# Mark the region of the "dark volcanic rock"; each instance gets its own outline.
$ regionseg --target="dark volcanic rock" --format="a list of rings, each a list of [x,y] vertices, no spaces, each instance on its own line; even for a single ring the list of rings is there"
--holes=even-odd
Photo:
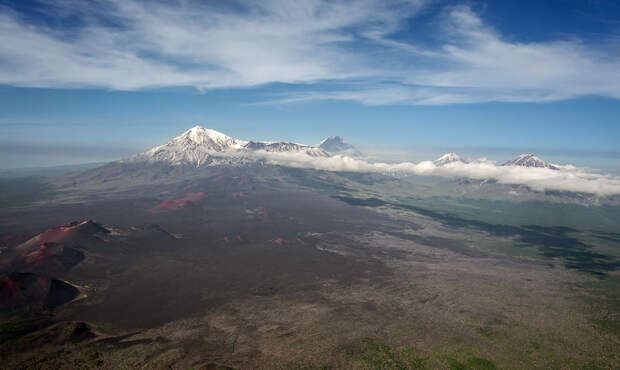
[[[37,274],[29,273],[14,272],[0,277],[0,310],[13,311],[36,311],[55,308],[72,300],[79,295],[79,290],[73,286],[60,280],[48,278]]]

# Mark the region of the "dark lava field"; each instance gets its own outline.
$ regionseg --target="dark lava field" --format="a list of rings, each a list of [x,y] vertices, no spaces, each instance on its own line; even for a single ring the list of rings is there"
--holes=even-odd
[[[0,350],[3,368],[246,368],[364,368],[373,369],[616,368],[620,367],[618,326],[618,252],[620,236],[610,231],[516,224],[498,217],[496,223],[461,215],[439,209],[429,209],[424,201],[394,196],[386,188],[409,180],[376,175],[340,174],[266,166],[243,168],[210,168],[204,175],[179,180],[169,177],[153,180],[149,186],[130,186],[118,178],[105,183],[92,180],[96,174],[56,176],[44,179],[55,193],[24,205],[0,208],[0,308],[2,315]],[[493,211],[482,202],[481,213]]]

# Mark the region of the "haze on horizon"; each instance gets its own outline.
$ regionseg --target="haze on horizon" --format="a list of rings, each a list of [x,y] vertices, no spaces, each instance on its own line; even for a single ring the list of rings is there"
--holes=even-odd
[[[1,0],[0,8],[0,168],[34,167],[109,161],[127,157],[164,142],[197,123],[234,136],[254,140],[286,140],[314,145],[327,136],[338,135],[381,159],[421,161],[453,150],[469,157],[492,157],[504,161],[524,152],[533,152],[551,161],[600,168],[613,173],[619,172],[620,112],[619,5],[614,1],[580,2],[551,1],[543,5],[538,2],[381,1],[331,2],[316,0],[295,4],[285,1],[211,3],[196,1],[142,3],[137,1],[97,0],[84,7],[76,2],[47,0],[19,1]]]

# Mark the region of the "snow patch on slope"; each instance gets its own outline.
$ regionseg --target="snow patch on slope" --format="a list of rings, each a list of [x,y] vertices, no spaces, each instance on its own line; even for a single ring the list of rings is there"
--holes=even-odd
[[[558,166],[553,165],[530,153],[531,154],[522,154],[515,158],[501,165],[504,166],[517,166],[537,168],[546,168],[554,170],[559,170]]]

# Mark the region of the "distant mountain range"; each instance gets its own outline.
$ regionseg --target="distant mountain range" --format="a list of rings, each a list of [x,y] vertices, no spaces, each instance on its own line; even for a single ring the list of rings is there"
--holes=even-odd
[[[286,177],[292,174],[305,173],[304,177],[303,183],[323,184],[322,173],[313,170],[334,172],[344,176],[356,176],[361,173],[382,176],[390,179],[413,175],[446,177],[453,178],[445,183],[448,188],[452,187],[454,191],[478,193],[484,190],[506,195],[529,192],[558,192],[562,199],[576,199],[576,194],[606,195],[613,192],[614,179],[592,176],[576,168],[551,164],[531,154],[522,154],[511,160],[501,164],[484,159],[471,160],[461,158],[457,153],[447,153],[433,161],[389,163],[377,162],[363,155],[352,145],[347,143],[339,136],[328,137],[316,146],[284,141],[259,141],[238,139],[197,125],[166,143],[126,159],[108,163],[99,167],[53,177],[54,185],[66,190],[74,189],[94,194],[101,191],[118,192],[143,186],[155,186],[185,182],[202,181],[222,173],[244,173],[248,176]],[[153,213],[161,212],[160,208],[184,206],[195,201],[183,198],[153,209]],[[592,197],[579,195],[578,202],[592,203]],[[48,250],[60,253],[54,245]],[[532,171],[521,171],[516,168],[527,169]]]
[[[223,171],[243,167],[250,172],[268,173],[289,167],[323,170],[335,172],[365,172],[389,175],[400,175],[419,174],[432,176],[437,175],[485,182],[492,181],[503,183],[529,185],[531,176],[522,178],[518,171],[510,171],[510,167],[532,168],[538,185],[541,179],[548,179],[551,174],[544,171],[550,169],[562,174],[564,169],[560,166],[549,163],[531,154],[523,154],[501,165],[482,159],[469,161],[452,152],[445,154],[431,162],[379,163],[366,158],[352,145],[347,143],[339,136],[328,137],[316,146],[284,141],[265,141],[241,140],[211,129],[195,126],[166,143],[124,160],[112,162],[96,168],[57,177],[58,187],[85,187],[92,190],[101,189],[121,189],[141,185],[154,185],[209,177],[216,173],[215,166]],[[583,188],[585,192],[596,193],[598,189],[587,184],[580,187],[571,186],[570,190]],[[551,189],[557,189],[557,176],[552,178],[556,183],[551,184]]]
[[[545,161],[533,154],[522,154],[517,157],[500,165],[503,166],[513,166],[533,168],[546,168],[554,170],[560,170],[559,166]],[[466,164],[471,162],[463,159],[455,153],[451,152],[441,156],[433,161],[434,165],[440,167],[452,163],[457,162]]]
[[[339,136],[334,136],[324,139],[318,146],[314,146],[284,141],[248,141],[235,138],[214,130],[196,126],[162,145],[157,146],[143,153],[122,161],[126,163],[138,163],[142,162],[157,163],[165,163],[173,165],[188,165],[198,167],[208,165],[219,165],[247,163],[257,161],[251,154],[270,153],[302,155],[318,159],[331,157],[336,155],[360,159],[364,156],[357,148],[346,142]],[[544,168],[559,170],[558,166],[549,163],[531,154],[523,154],[501,165],[504,166],[517,166],[535,168]],[[434,165],[439,167],[452,163],[470,163],[451,151],[433,161]]]
[[[234,138],[217,131],[199,126],[195,126],[167,143],[153,148],[129,159],[125,162],[163,162],[175,165],[192,165],[197,167],[213,163],[217,157],[244,157],[244,155],[259,151],[274,153],[299,153],[314,157],[330,157],[329,153],[321,148],[290,142],[275,142],[247,141]]]

